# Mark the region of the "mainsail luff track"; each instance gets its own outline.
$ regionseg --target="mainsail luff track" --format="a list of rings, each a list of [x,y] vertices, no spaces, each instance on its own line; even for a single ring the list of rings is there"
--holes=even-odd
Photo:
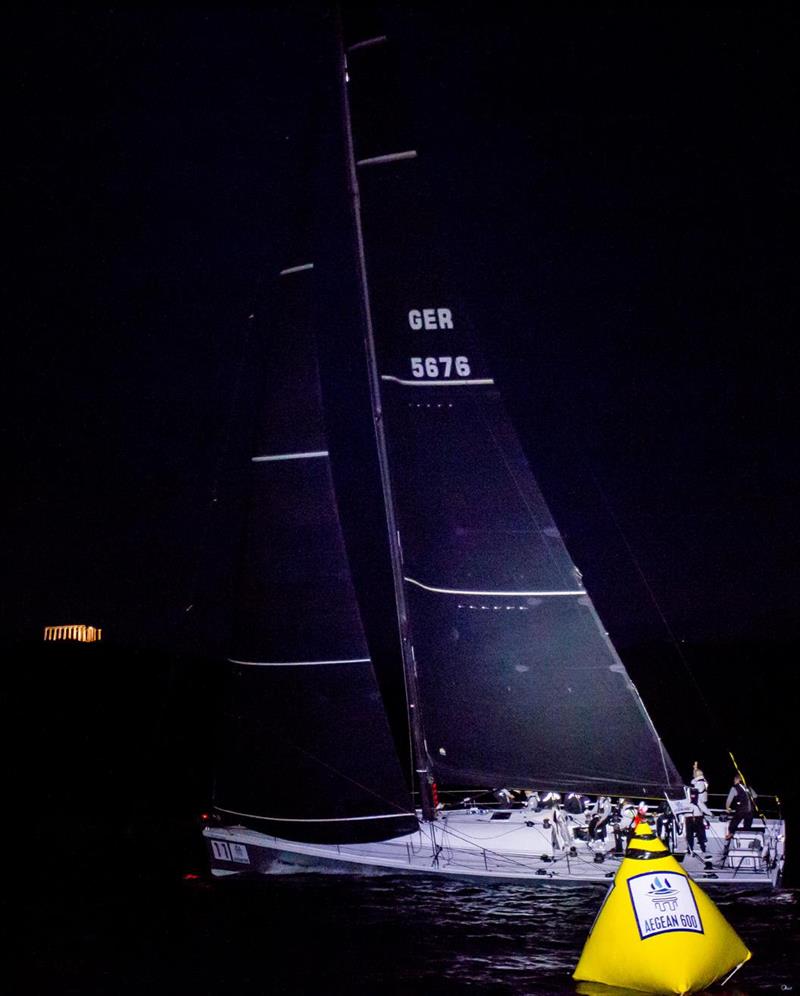
[[[416,152],[407,152],[356,161],[348,88],[349,79],[347,55],[341,22],[339,26],[341,107],[354,229],[370,394],[372,404],[375,436],[384,502],[405,682],[409,722],[413,746],[414,776],[412,783],[417,783],[423,819],[431,821],[437,817],[432,785],[413,643],[411,636],[403,576],[403,565],[384,427],[382,405],[362,223],[358,167],[416,158]],[[370,45],[382,43],[386,38],[369,39]],[[352,48],[363,49],[365,44],[356,42]]]

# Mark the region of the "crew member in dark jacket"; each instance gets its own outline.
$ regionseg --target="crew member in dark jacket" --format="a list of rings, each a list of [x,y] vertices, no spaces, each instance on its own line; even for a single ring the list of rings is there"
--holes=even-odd
[[[725,807],[728,812],[732,813],[725,839],[729,841],[738,829],[740,824],[747,830],[751,829],[754,813],[754,801],[756,793],[744,784],[740,775],[736,774],[727,798]]]

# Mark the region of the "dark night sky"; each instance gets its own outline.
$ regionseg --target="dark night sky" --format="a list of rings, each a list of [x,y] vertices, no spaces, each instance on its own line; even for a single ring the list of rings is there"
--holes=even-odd
[[[495,8],[451,4],[432,15],[410,6],[397,20],[408,41],[409,109],[427,162],[447,254],[473,305],[534,468],[611,634],[624,641],[664,636],[614,520],[619,524],[677,637],[689,640],[796,639],[798,534],[794,391],[797,21],[789,6],[509,5]],[[282,233],[304,168],[297,162],[318,77],[319,44],[304,18],[286,11],[205,7],[174,12],[113,8],[17,13],[11,21],[12,207],[8,384],[4,624],[7,637],[34,638],[47,622],[99,623],[121,643],[172,647],[180,638],[183,609],[209,581],[203,536],[214,478],[221,461],[248,316],[258,282],[281,266]]]

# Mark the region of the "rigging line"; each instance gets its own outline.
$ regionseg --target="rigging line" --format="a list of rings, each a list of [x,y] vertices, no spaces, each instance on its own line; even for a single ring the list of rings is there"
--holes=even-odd
[[[483,410],[479,406],[478,411],[480,418],[488,432],[505,466],[510,478],[514,484],[536,528],[540,534],[544,535],[543,529],[507,458],[505,452],[498,439]],[[564,578],[561,567],[556,560],[549,544],[543,543],[544,547],[547,554],[558,574]]]
[[[730,980],[742,967],[746,963],[743,961],[738,964],[735,967],[724,979],[721,984],[722,987],[726,986],[726,985]]]
[[[458,839],[462,840],[476,847],[480,847],[485,852],[501,860],[521,867],[529,871],[531,871],[541,866],[539,865],[530,865],[511,856],[495,850],[491,848],[483,848],[479,839],[469,837],[456,831],[448,826],[443,833],[451,834]]]
[[[264,277],[263,269],[257,274],[251,299],[248,304],[239,358],[235,371],[233,386],[224,419],[223,433],[217,444],[213,467],[210,492],[205,500],[198,531],[199,537],[191,564],[188,585],[188,599],[181,600],[178,606],[184,606],[170,626],[178,633],[176,639],[186,641],[194,616],[189,617],[197,600],[201,574],[208,555],[209,541],[214,513],[218,507],[218,492],[223,463],[229,450],[232,429],[241,399],[245,367],[251,347],[257,304],[263,289]],[[161,707],[156,718],[156,735],[162,735],[169,721],[170,702],[174,699],[179,683],[186,680],[185,670],[177,663],[169,668],[162,698]],[[216,792],[216,772],[212,779],[212,791]]]
[[[370,820],[397,819],[397,814],[374,814],[361,816],[319,818],[303,818],[276,816],[265,816],[261,814],[248,813],[229,809],[221,806],[213,806],[218,812],[273,822],[292,823],[330,823],[357,822]],[[413,815],[407,812],[402,815]]]
[[[504,832],[480,838],[482,840],[499,840],[511,834],[519,832],[521,828],[518,824],[514,824],[504,831]],[[537,830],[541,834],[546,837],[545,828],[543,828],[539,825],[535,825],[527,829]]]
[[[329,763],[295,743],[284,738],[279,738],[273,734],[271,738],[291,748],[334,773],[343,779],[360,788],[370,795],[396,810],[403,815],[409,815],[408,811],[397,803],[384,797],[373,789],[348,775]]]
[[[668,756],[662,739],[658,732],[641,695],[638,689],[627,674],[624,665],[608,635],[593,604],[590,602],[590,609],[597,627],[603,636],[614,660],[619,662],[619,666],[625,675],[628,682],[629,689],[649,730],[657,745],[666,782],[670,784],[670,771],[667,761]]]
[[[262,301],[266,284],[267,270],[266,266],[260,266],[257,271],[246,308],[247,315],[240,353],[230,393],[230,401],[225,415],[222,436],[217,446],[213,474],[199,541],[197,545],[189,588],[189,604],[180,617],[185,621],[186,614],[194,607],[202,562],[207,551],[212,515],[219,500],[219,487],[223,463],[230,449],[231,436],[237,410],[241,400],[245,367],[250,351],[259,305]]]
[[[195,602],[201,562],[205,555],[214,507],[218,502],[218,496],[222,464],[229,450],[231,434],[236,412],[240,402],[244,370],[252,335],[254,313],[251,312],[246,323],[238,362],[235,371],[230,403],[225,414],[223,433],[217,449],[209,497],[207,501],[201,535],[197,548],[189,590],[190,594],[188,612]],[[257,284],[263,282],[260,277]]]
[[[263,328],[256,334],[256,317],[261,307],[265,305],[267,286],[275,282],[272,266],[266,264],[270,257],[264,248],[258,252],[253,264],[256,269],[249,293],[245,296],[247,316],[241,351],[232,386],[227,393],[230,398],[221,439],[217,445],[210,491],[196,552],[189,590],[188,606],[181,614],[180,621],[185,621],[187,613],[193,608],[202,565],[208,553],[209,535],[211,531],[212,514],[218,506],[220,480],[222,476],[224,462],[231,448],[231,437],[237,411],[242,402],[245,368],[253,348],[252,339],[263,334]],[[320,116],[319,104],[315,101],[304,123],[304,143],[308,144],[308,137],[318,125]],[[301,270],[308,266],[313,268],[313,264],[302,264]]]
[[[172,624],[175,630],[183,632],[181,638],[185,640],[190,621],[189,616],[196,604],[201,574],[208,555],[209,541],[214,513],[218,507],[218,495],[223,463],[230,448],[232,429],[241,400],[245,366],[251,348],[257,304],[263,291],[264,273],[262,268],[257,275],[250,299],[246,306],[247,311],[238,362],[235,367],[233,385],[229,395],[230,400],[223,418],[223,431],[216,445],[210,491],[205,499],[200,499],[203,506],[198,531],[199,535],[191,564],[187,588],[189,597],[179,601],[179,614]],[[164,693],[162,707],[157,722],[162,730],[168,721],[169,701],[174,695],[179,682],[186,679],[180,667],[176,665],[170,667]]]
[[[571,855],[572,860],[587,866],[594,864],[594,857],[590,857],[576,847],[576,851],[575,855]],[[560,861],[564,860],[565,855],[552,858],[552,863],[556,864]],[[609,852],[592,852],[595,853],[603,853],[605,857]]]
[[[741,770],[738,765],[732,752],[729,751],[729,756],[736,772],[739,776],[746,790],[750,796],[753,807],[760,818],[766,823],[766,818],[758,805],[757,798],[751,790]]]
[[[718,734],[724,736],[724,732],[699,684],[674,632],[644,571],[595,472],[585,450],[582,458],[596,490],[618,534],[624,545],[632,563],[660,619],[677,655],[696,690],[698,695]]]

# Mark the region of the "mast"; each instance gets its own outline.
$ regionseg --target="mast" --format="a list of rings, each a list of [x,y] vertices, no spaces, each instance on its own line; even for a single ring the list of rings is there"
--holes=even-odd
[[[398,530],[385,434],[366,261],[361,213],[361,204],[348,92],[347,53],[344,42],[340,11],[337,11],[340,98],[349,190],[355,235],[359,291],[361,303],[367,361],[369,389],[388,536],[392,574],[399,630],[416,780],[418,785],[423,819],[430,821],[436,820],[432,778],[421,712],[416,663],[410,629],[403,575],[402,553]],[[375,43],[386,40],[380,37]]]

